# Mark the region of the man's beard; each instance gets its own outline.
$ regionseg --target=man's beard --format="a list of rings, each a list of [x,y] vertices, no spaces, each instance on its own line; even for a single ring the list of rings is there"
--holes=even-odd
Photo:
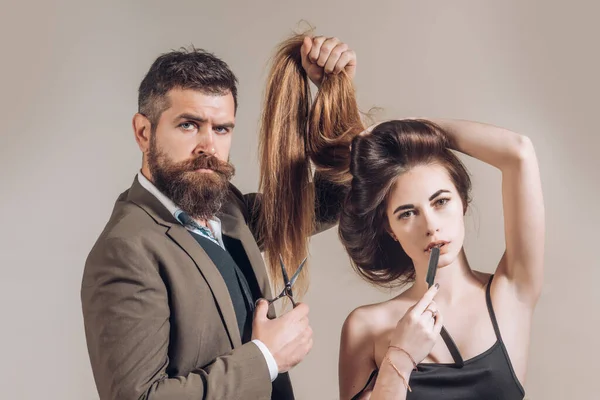
[[[232,164],[220,160],[214,156],[203,153],[196,158],[177,163],[173,162],[168,156],[157,147],[155,139],[152,137],[148,154],[148,166],[156,187],[160,191],[191,217],[195,219],[206,220],[216,216],[225,200],[229,190],[229,181],[234,174],[235,170]],[[198,172],[197,169],[208,169],[214,172]]]

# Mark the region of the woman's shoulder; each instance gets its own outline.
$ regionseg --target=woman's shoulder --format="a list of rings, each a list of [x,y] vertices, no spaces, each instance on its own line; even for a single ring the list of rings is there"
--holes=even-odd
[[[387,330],[392,322],[394,326],[400,318],[405,314],[408,308],[412,305],[407,297],[401,294],[391,299],[383,302],[364,305],[358,307],[351,311],[345,320],[343,330],[348,331],[355,336],[357,335],[361,337],[372,336],[376,336],[382,331]]]
[[[351,353],[354,360],[362,360],[361,362],[372,362],[374,353],[374,347],[375,341],[381,331],[386,316],[385,303],[379,303],[375,304],[369,304],[360,306],[351,311],[346,318],[342,326],[341,335],[340,350],[342,354]]]

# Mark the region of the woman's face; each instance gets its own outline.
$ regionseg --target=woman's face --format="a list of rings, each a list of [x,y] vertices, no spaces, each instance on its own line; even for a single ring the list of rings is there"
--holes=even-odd
[[[414,265],[427,265],[431,249],[433,245],[441,244],[438,267],[447,266],[455,260],[462,248],[464,239],[464,217],[462,200],[445,168],[437,164],[417,166],[399,176],[389,196],[386,211],[392,236],[399,242],[404,250],[413,261]]]

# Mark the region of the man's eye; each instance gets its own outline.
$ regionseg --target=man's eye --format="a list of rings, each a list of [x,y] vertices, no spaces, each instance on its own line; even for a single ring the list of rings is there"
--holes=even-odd
[[[189,122],[185,122],[181,124],[180,123],[180,127],[185,130],[187,130],[187,131],[196,129],[196,125],[193,123]]]

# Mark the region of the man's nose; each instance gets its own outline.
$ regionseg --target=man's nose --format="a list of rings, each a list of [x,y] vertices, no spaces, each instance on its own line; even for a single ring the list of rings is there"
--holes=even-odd
[[[198,133],[197,138],[197,143],[193,153],[200,154],[204,153],[212,155],[216,154],[214,138],[214,133],[211,126],[204,124]]]

